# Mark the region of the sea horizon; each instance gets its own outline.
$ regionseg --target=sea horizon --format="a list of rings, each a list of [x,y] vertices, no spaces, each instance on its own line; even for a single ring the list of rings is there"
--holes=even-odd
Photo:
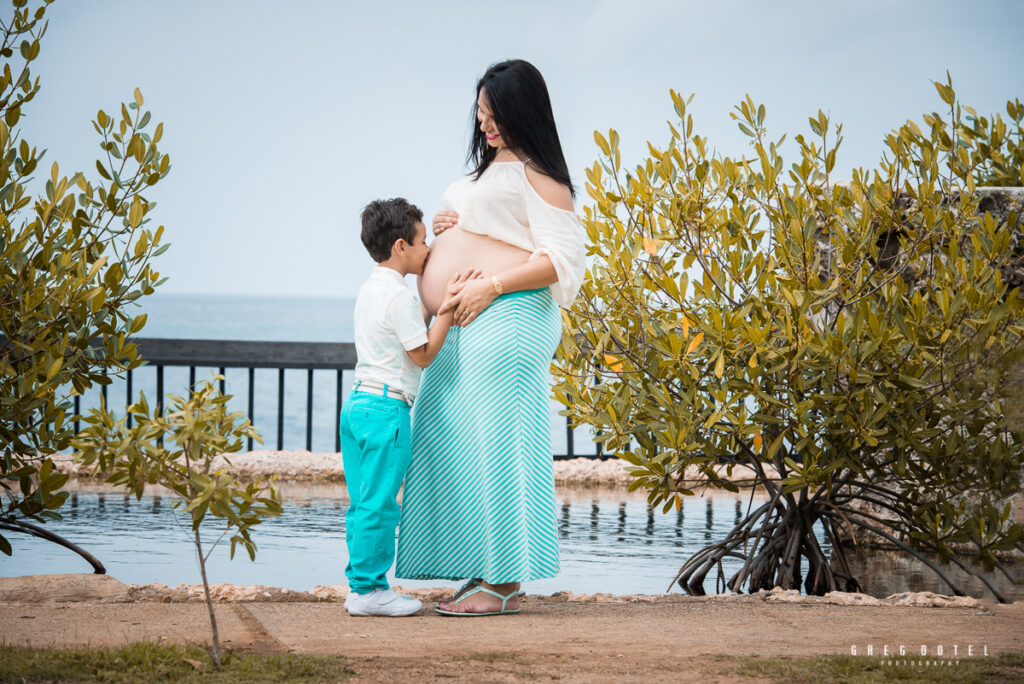
[[[353,314],[355,297],[325,295],[203,294],[158,292],[141,299],[139,311],[147,314],[147,323],[136,336],[147,337],[197,339],[218,339],[297,342],[353,342]]]

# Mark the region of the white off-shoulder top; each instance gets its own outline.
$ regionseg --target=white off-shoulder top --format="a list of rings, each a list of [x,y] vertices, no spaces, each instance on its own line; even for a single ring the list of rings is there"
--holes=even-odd
[[[527,179],[524,162],[492,162],[477,181],[468,176],[450,185],[444,193],[444,207],[459,213],[458,226],[464,230],[494,238],[531,252],[530,261],[546,254],[554,266],[558,279],[550,288],[554,300],[563,308],[570,308],[582,284],[585,271],[584,232],[579,218],[575,212],[554,207],[540,196]]]

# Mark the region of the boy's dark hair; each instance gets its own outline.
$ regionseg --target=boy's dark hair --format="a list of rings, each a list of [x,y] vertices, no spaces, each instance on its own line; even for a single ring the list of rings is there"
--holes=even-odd
[[[422,220],[423,214],[420,209],[403,198],[393,198],[385,200],[375,200],[366,206],[361,215],[361,240],[372,258],[379,263],[391,257],[392,247],[397,240],[404,239],[407,243],[412,244],[415,236],[415,225]]]

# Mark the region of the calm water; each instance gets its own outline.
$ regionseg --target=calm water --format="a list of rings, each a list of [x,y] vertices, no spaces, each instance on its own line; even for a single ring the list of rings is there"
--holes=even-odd
[[[352,342],[354,298],[313,298],[157,294],[143,300],[148,319],[139,337],[233,340],[327,342]],[[335,452],[336,396],[336,376],[334,371],[316,371],[313,378],[313,415],[312,452]],[[294,450],[306,448],[307,371],[296,369],[285,372],[284,449]],[[254,379],[254,423],[264,440],[263,448],[275,449],[277,444],[278,374],[277,369],[256,369]],[[230,369],[226,370],[226,392],[235,396],[230,405],[233,410],[245,413],[248,390],[248,369]],[[143,391],[152,406],[156,391],[156,372],[154,368],[144,368],[133,372],[133,402]],[[566,453],[566,430],[564,417],[557,415],[562,406],[551,400],[552,451],[556,453]],[[189,383],[189,368],[167,367],[165,371],[165,393],[182,395]],[[125,380],[116,377],[108,390],[108,404],[116,410],[129,402]],[[593,446],[588,428],[578,428],[574,434],[577,453],[593,453]],[[99,405],[100,392],[95,388],[82,398],[82,412]],[[208,379],[214,368],[196,368],[196,380]],[[352,372],[345,372],[342,391],[347,394],[353,382]]]
[[[527,583],[530,593],[551,593],[567,589],[575,592],[624,594],[665,592],[685,558],[712,539],[720,539],[731,529],[747,502],[727,496],[703,499],[689,498],[680,512],[661,513],[650,509],[642,497],[608,489],[559,491],[558,524],[562,569],[559,577]],[[169,585],[200,582],[187,519],[171,510],[171,496],[146,496],[139,502],[121,493],[75,491],[61,511],[65,519],[46,526],[94,554],[105,566],[109,574],[126,583],[142,584],[160,582]],[[286,492],[285,515],[262,524],[253,535],[259,547],[255,562],[250,562],[242,549],[231,562],[226,543],[215,552],[208,572],[211,583],[260,584],[305,590],[319,584],[343,584],[347,553],[344,541],[344,515],[348,505],[343,486],[323,486]],[[91,567],[77,555],[54,544],[22,535],[8,535],[14,547],[14,556],[0,561],[0,575],[7,576],[61,572],[91,572]],[[451,582],[398,580],[405,587],[455,586]]]
[[[570,590],[578,593],[653,594],[664,592],[686,558],[709,543],[722,539],[742,516],[749,500],[722,493],[704,498],[688,497],[680,512],[651,510],[641,495],[610,488],[570,488],[558,490],[558,527],[562,572],[555,578],[528,583],[526,589],[533,594]],[[200,582],[187,519],[171,510],[172,496],[147,495],[140,501],[100,485],[72,481],[72,496],[61,510],[65,519],[46,526],[86,549],[105,565],[109,574],[126,583],[145,584],[159,582],[172,586]],[[253,536],[259,547],[256,562],[250,562],[242,549],[232,562],[225,544],[210,557],[209,581],[278,586],[303,591],[319,584],[343,584],[347,553],[344,541],[344,517],[348,501],[343,484],[284,484],[285,514],[258,527]],[[851,554],[849,559],[867,594],[882,598],[898,592],[923,591],[951,594],[950,589],[920,562],[896,551],[870,551]],[[90,566],[77,555],[56,545],[19,534],[9,534],[15,556],[0,556],[0,576],[92,571]],[[1024,600],[1024,563],[1006,563],[1015,582],[997,573],[989,576],[1011,600]],[[992,600],[982,583],[949,565],[944,568],[972,596]],[[456,586],[451,582],[395,580],[392,572],[391,581],[406,587]],[[723,564],[727,578],[737,570],[737,561],[729,559]],[[713,573],[705,584],[707,593],[716,592]],[[830,549],[818,533],[824,549]]]
[[[164,337],[276,341],[353,342],[353,320],[354,298],[246,296],[242,295],[199,295],[167,294],[159,292],[142,300],[141,311],[147,313],[147,324],[139,334],[146,337]]]

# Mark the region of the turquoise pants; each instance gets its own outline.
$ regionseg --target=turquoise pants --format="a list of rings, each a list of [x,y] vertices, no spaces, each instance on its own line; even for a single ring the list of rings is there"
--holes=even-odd
[[[353,390],[342,410],[340,431],[344,472],[350,503],[345,519],[349,560],[345,571],[351,592],[363,594],[378,588],[388,589],[386,574],[393,564],[395,556],[395,531],[401,517],[397,497],[411,458],[410,407],[403,401]]]

